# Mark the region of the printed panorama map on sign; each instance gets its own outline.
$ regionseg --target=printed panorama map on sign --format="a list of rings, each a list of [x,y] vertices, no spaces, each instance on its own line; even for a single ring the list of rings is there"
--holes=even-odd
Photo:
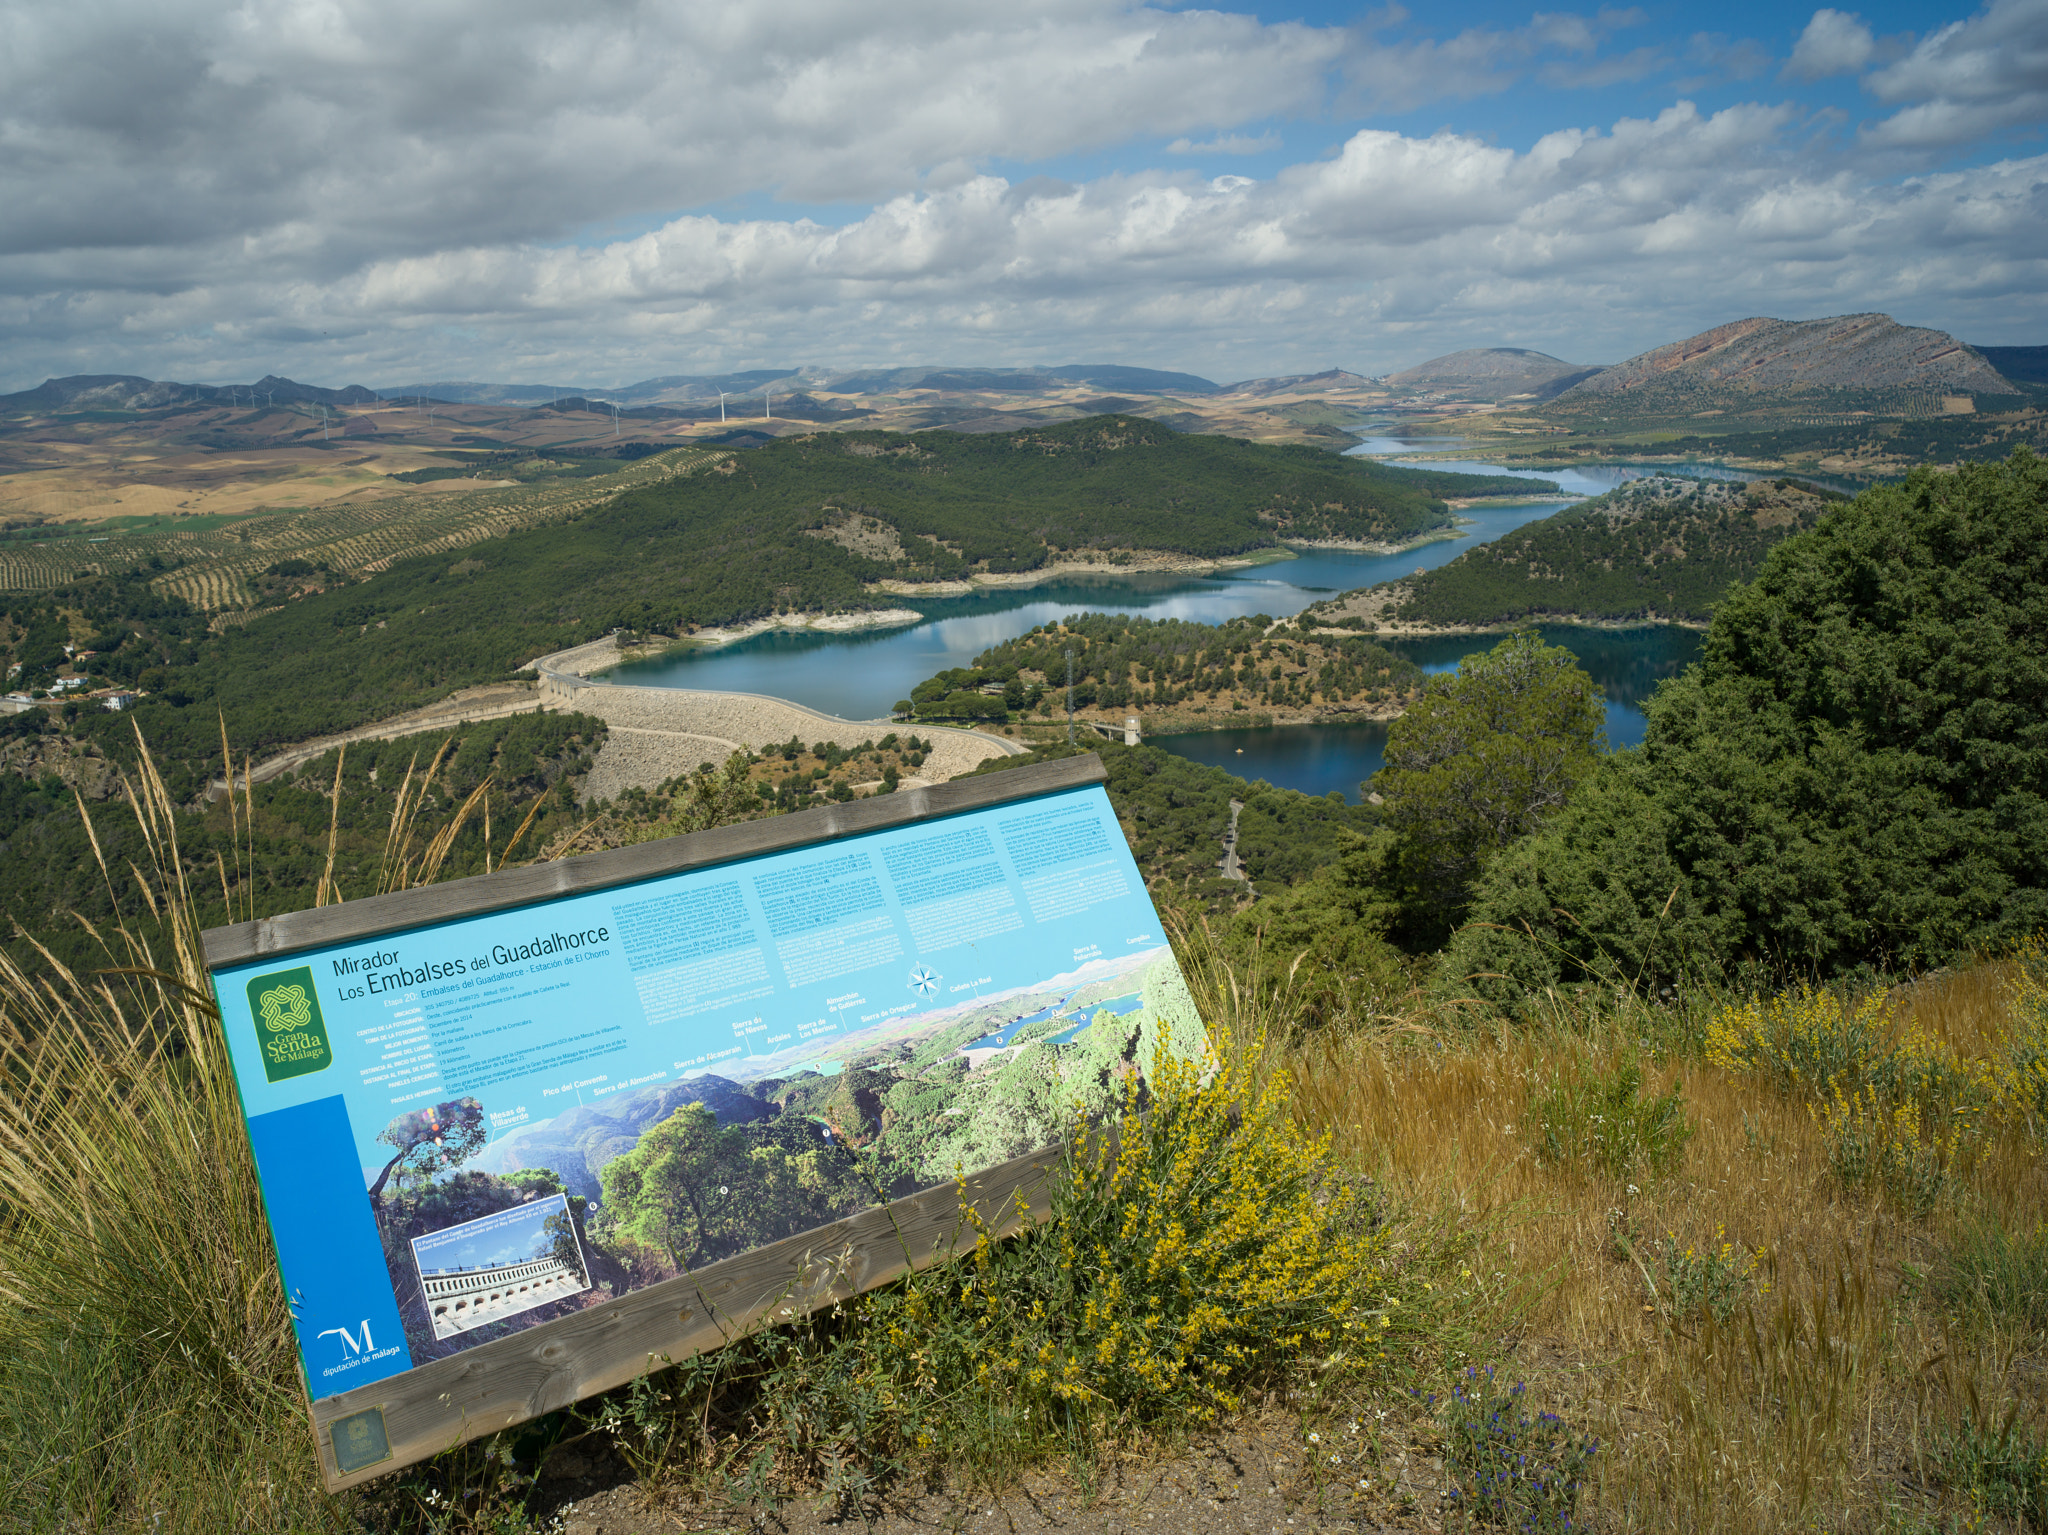
[[[217,969],[214,979],[313,1397],[329,1397],[1039,1148],[1056,1139],[1075,1103],[1105,1108],[1165,1050],[1200,1051],[1202,1028],[1106,797],[1100,786],[1074,789],[331,947]]]

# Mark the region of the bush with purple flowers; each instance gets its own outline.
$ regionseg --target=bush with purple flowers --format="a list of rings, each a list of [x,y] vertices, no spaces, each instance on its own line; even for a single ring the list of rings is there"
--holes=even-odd
[[[1524,1406],[1525,1385],[1520,1382],[1503,1391],[1497,1386],[1492,1365],[1482,1370],[1468,1369],[1463,1380],[1453,1385],[1446,1407],[1447,1435],[1445,1462],[1451,1482],[1451,1506],[1463,1509],[1469,1522],[1543,1535],[1570,1530],[1586,1469],[1599,1448],[1597,1440],[1576,1438],[1561,1418],[1549,1412],[1530,1414]]]

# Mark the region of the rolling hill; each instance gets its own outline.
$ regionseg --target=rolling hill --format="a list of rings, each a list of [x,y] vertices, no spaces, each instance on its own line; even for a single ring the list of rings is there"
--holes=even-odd
[[[1665,474],[1639,480],[1469,550],[1445,566],[1318,604],[1302,616],[1302,627],[1343,626],[1346,619],[1374,624],[1385,634],[1404,630],[1486,628],[1536,620],[1618,623],[1662,621],[1702,624],[1733,583],[1754,577],[1770,549],[1789,535],[1813,526],[1839,496],[1784,480],[1749,484]]]

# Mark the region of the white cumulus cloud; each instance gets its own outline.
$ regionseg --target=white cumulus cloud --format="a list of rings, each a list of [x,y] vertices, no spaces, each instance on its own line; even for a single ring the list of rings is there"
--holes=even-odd
[[[1858,15],[1825,8],[1815,12],[1797,41],[1786,67],[1786,74],[1813,79],[1855,72],[1862,69],[1875,56],[1877,44],[1871,30]]]
[[[2039,129],[2048,123],[2048,0],[1994,0],[1982,13],[1929,34],[1905,57],[1876,72],[1867,84],[1884,103],[1912,103],[1873,127],[1866,136],[1877,145],[1908,148],[1946,148],[2015,128]]]
[[[1375,371],[1463,345],[1515,343],[1598,362],[1752,311],[1801,316],[1881,307],[1985,341],[2048,337],[2048,161],[2027,157],[1936,172],[1942,136],[2024,126],[2042,87],[2041,0],[2006,0],[1891,55],[1852,14],[1818,11],[1793,56],[1799,72],[1858,70],[1890,115],[1859,140],[1789,100],[1702,107],[1683,99],[1595,126],[1576,87],[1650,78],[1667,52],[1637,12],[1541,13],[1524,26],[1429,34],[1393,8],[1340,28],[1110,0],[916,0],[876,9],[809,0],[720,8],[663,0],[502,0],[487,9],[424,0],[94,0],[76,6],[0,1],[0,332],[13,388],[50,373],[124,371],[216,380],[272,370],[374,383],[441,375],[610,381],[755,364],[1127,360],[1237,376],[1345,361]],[[1543,85],[1555,82],[1551,131],[1510,145],[1481,132],[1394,132],[1383,114]],[[1708,37],[1690,45],[1724,77],[1764,68],[1761,48]],[[1294,161],[1265,176],[1219,175],[1192,156],[1278,155]]]

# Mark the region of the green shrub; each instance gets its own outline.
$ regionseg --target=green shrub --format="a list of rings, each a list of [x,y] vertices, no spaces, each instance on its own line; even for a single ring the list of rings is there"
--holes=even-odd
[[[1764,1252],[1747,1250],[1725,1240],[1725,1228],[1717,1227],[1712,1244],[1683,1243],[1675,1233],[1669,1233],[1652,1252],[1665,1281],[1661,1289],[1652,1283],[1652,1302],[1661,1301],[1666,1317],[1677,1322],[1711,1314],[1717,1322],[1727,1323],[1753,1290],[1769,1290],[1757,1277]]]
[[[2048,462],[2018,450],[2005,464],[1969,464],[1953,474],[1917,469],[1904,484],[1872,488],[1773,549],[1756,581],[1734,588],[1716,610],[1700,662],[1651,698],[1643,748],[1606,758],[1560,816],[1489,864],[1445,972],[1474,993],[1505,1001],[1578,976],[1641,974],[1655,984],[1755,970],[1827,976],[1865,967],[1911,969],[2026,935],[2048,923],[2048,755],[2036,700],[2048,678]]]
[[[2016,1405],[2001,1415],[1990,1414],[1973,1403],[1965,1407],[1956,1426],[1937,1438],[1932,1457],[1944,1483],[1967,1496],[1985,1513],[2022,1521],[2037,1535],[2048,1531],[2048,1441],[2038,1424],[2026,1420]]]
[[[1994,1218],[1982,1217],[1962,1222],[1933,1272],[1934,1292],[1954,1310],[2015,1326],[2036,1336],[2048,1334],[2048,1225],[2037,1221],[2031,1228],[2020,1232]]]
[[[1662,1173],[1677,1162],[1693,1132],[1684,1115],[1681,1091],[1675,1086],[1659,1097],[1643,1098],[1641,1067],[1630,1061],[1610,1071],[1554,1081],[1531,1104],[1541,1135],[1544,1163],[1618,1181],[1639,1172]]]

